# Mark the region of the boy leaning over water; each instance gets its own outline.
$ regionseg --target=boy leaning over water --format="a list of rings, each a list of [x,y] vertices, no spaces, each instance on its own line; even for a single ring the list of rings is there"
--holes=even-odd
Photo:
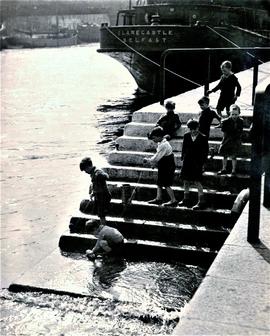
[[[90,200],[94,200],[94,206],[93,213],[99,216],[101,224],[105,225],[106,221],[105,216],[108,210],[111,199],[111,195],[108,189],[106,181],[109,179],[109,176],[101,169],[96,168],[93,164],[91,158],[85,157],[80,163],[80,170],[83,171],[91,176],[91,181],[92,183],[89,188],[89,192]]]
[[[88,233],[92,233],[97,238],[97,242],[92,250],[86,250],[86,254],[89,259],[94,259],[99,254],[104,255],[102,254],[115,253],[119,252],[122,247],[124,243],[124,238],[122,234],[116,229],[106,225],[101,224],[98,220],[88,220],[86,223],[86,229]]]

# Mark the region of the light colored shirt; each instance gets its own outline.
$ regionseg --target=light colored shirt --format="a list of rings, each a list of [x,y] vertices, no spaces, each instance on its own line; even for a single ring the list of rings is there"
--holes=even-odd
[[[96,236],[98,239],[99,240],[105,240],[109,243],[114,243],[116,244],[122,241],[123,241],[123,236],[117,229],[104,225],[106,226],[101,226],[101,227],[100,231],[96,234]]]
[[[150,159],[149,160],[151,163],[158,162],[162,157],[171,155],[173,151],[172,152],[172,148],[169,142],[165,139],[162,140],[162,141],[158,143],[157,150],[156,154]]]

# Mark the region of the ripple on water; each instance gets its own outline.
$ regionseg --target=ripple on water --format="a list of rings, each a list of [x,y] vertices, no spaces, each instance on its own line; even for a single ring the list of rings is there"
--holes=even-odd
[[[132,335],[137,336],[150,335],[162,335],[171,334],[179,319],[179,311],[191,297],[201,281],[205,270],[180,264],[169,264],[153,262],[127,262],[127,261],[104,263],[99,259],[93,269],[92,279],[89,279],[89,294],[93,294],[93,297],[84,297],[76,298],[64,295],[44,294],[36,292],[26,293],[11,293],[6,290],[1,292],[2,310],[2,321],[6,335],[81,335],[85,334],[93,336],[114,335]],[[79,254],[72,257],[80,259]]]

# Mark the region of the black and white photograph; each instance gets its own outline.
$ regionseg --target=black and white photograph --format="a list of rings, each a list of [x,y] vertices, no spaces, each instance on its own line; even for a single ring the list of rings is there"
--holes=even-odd
[[[270,0],[0,0],[1,180],[1,260],[0,319],[2,336],[214,336],[270,336]]]

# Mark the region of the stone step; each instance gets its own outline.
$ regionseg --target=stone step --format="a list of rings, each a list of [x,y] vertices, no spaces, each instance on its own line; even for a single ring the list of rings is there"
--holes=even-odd
[[[156,241],[165,243],[176,246],[183,245],[188,245],[200,247],[208,247],[212,249],[219,250],[228,236],[229,234],[229,230],[221,227],[217,229],[212,229],[205,226],[200,226],[184,224],[167,223],[165,222],[140,220],[132,219],[132,220],[114,217],[106,217],[107,225],[118,229],[126,239],[138,239],[150,241]],[[78,216],[73,216],[70,221],[70,233],[89,233],[85,227],[86,221],[98,217],[78,214]]]
[[[151,152],[155,153],[157,145],[153,141],[149,141],[147,137],[122,136],[116,139],[117,149],[120,151],[130,151]],[[239,149],[239,157],[250,157],[251,153],[251,143],[243,143]],[[170,142],[174,152],[182,152],[182,143],[183,143],[182,139],[171,139]],[[209,140],[209,148],[213,150],[215,154],[219,152],[218,151],[221,141]]]
[[[156,124],[160,117],[166,114],[166,112],[164,108],[164,112],[142,111],[144,110],[135,111],[132,116],[132,121],[134,122],[143,123],[147,123]],[[181,112],[176,111],[175,113],[178,114],[180,119],[182,123],[186,124],[189,119],[198,119],[199,117],[199,113]],[[244,123],[244,127],[250,127],[252,121],[252,117],[251,116],[247,116],[242,113],[241,114],[242,119],[243,117]],[[213,123],[214,125],[218,123],[219,122],[215,119],[214,118]]]
[[[129,122],[131,123],[126,124],[124,130],[124,135],[128,136],[141,137],[147,137],[147,134],[151,132],[151,131],[155,126],[155,124],[148,123]],[[223,135],[223,133],[220,128],[216,128],[213,126],[211,126],[210,135],[210,139],[222,139]],[[186,125],[182,125],[180,129],[176,132],[177,137],[182,138],[184,135],[188,130],[187,126]],[[245,142],[248,139],[249,135],[249,130],[248,128],[244,128],[243,135],[242,137]]]
[[[136,166],[147,167],[147,165],[143,163],[143,158],[150,158],[154,155],[146,152],[126,151],[120,151],[114,150],[109,153],[108,162],[113,165],[132,166]],[[205,164],[205,170],[208,171],[218,172],[222,167],[222,162],[223,156],[215,156],[212,158],[209,157]],[[249,174],[250,166],[250,158],[237,158],[237,172],[242,173]],[[182,167],[181,155],[180,153],[175,153],[175,162],[177,167]],[[228,168],[231,164],[231,160],[228,160]]]
[[[204,267],[209,267],[213,261],[217,254],[218,253],[207,248],[197,248],[193,246],[172,246],[164,243],[143,241],[137,240],[130,241],[126,241],[120,255],[126,257],[132,260],[142,260],[163,262],[167,262],[169,263],[177,261],[189,265],[198,265]],[[65,252],[76,252],[85,253],[86,249],[93,248],[96,241],[95,237],[91,235],[81,234],[65,234],[60,237],[59,244],[60,249]]]
[[[153,205],[146,202],[138,201],[132,201],[132,203],[128,205],[124,205],[120,199],[112,199],[108,211],[108,216],[122,217],[127,218],[162,221],[178,223],[182,224],[183,223],[211,227],[213,228],[222,226],[224,227],[231,228],[234,224],[234,218],[231,214],[230,210],[223,209],[219,210],[208,209],[202,210],[193,210],[188,208],[178,207],[167,207],[160,205]],[[80,211],[85,214],[89,214],[93,215],[93,203],[86,199],[81,201],[80,207]]]
[[[227,192],[219,192],[213,189],[204,189],[205,197],[207,204],[208,208],[219,209],[231,209],[236,198],[238,194],[234,194]],[[147,201],[156,198],[156,192],[157,188],[155,184],[137,183],[129,183],[130,189],[130,194],[132,194],[132,199],[139,201]],[[126,182],[118,181],[113,182],[109,181],[107,184],[113,198],[117,199],[121,199],[122,195],[123,185],[126,185]],[[184,188],[175,186],[173,188],[176,199],[180,201],[183,199],[184,193]],[[190,192],[190,200],[192,205],[196,204],[198,200],[198,194],[197,189],[191,187]],[[163,196],[164,201],[170,200],[168,198],[167,191],[163,190],[164,195]]]
[[[125,166],[118,166],[108,165],[103,168],[105,172],[107,172],[109,176],[111,181],[137,182],[138,183],[156,183],[157,177],[157,169],[146,168]],[[220,176],[215,173],[211,172],[204,172],[202,183],[204,188],[208,188],[213,189],[224,192],[225,191],[233,193],[239,193],[243,189],[249,187],[250,182],[250,178],[248,175],[238,174],[237,176],[225,175]],[[174,185],[177,186],[183,185],[183,183],[180,179],[180,171],[178,168],[175,172]]]

